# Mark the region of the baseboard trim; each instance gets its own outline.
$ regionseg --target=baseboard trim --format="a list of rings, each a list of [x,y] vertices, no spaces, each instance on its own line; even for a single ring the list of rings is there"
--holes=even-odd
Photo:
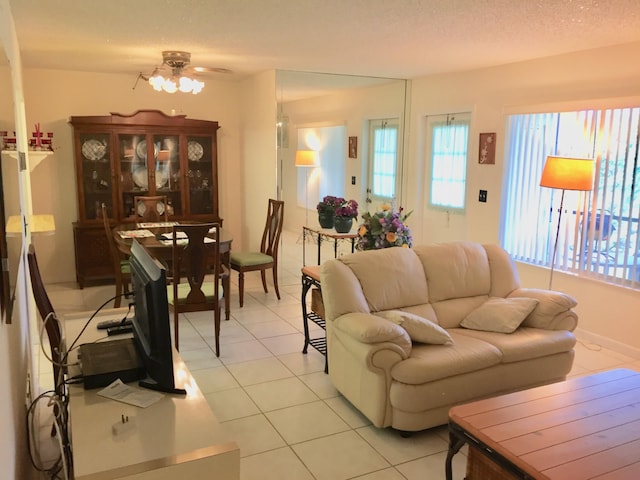
[[[574,333],[579,340],[599,345],[602,347],[618,352],[633,358],[640,359],[640,349],[598,334],[579,328],[575,329]]]

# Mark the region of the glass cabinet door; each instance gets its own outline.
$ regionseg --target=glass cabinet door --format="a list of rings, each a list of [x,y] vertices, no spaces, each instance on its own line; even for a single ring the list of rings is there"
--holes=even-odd
[[[145,135],[141,134],[119,134],[118,139],[119,150],[118,153],[118,163],[119,167],[118,176],[120,183],[120,189],[122,212],[123,217],[129,217],[134,215],[134,206],[133,197],[140,195],[149,195],[149,164],[147,154],[148,148]],[[152,152],[156,152],[155,148]]]
[[[187,146],[188,168],[187,175],[189,190],[189,202],[190,212],[192,215],[205,214],[211,214],[213,211],[213,197],[212,182],[214,181],[212,167],[212,138],[209,136],[187,136]]]
[[[110,152],[111,148],[109,133],[79,133],[80,140],[82,171],[82,186],[84,194],[84,207],[86,219],[90,220],[102,218],[101,207],[103,202],[111,207],[113,190],[111,174]]]
[[[167,208],[169,216],[183,214],[182,197],[182,184],[180,166],[180,140],[178,135],[154,135],[153,140],[157,153],[155,160],[155,195],[167,195]]]

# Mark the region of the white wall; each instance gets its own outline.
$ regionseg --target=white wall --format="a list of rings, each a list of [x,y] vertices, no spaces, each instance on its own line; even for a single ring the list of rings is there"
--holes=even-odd
[[[574,109],[605,105],[612,106],[640,106],[640,65],[635,60],[640,49],[640,42],[479,70],[418,78],[411,81],[410,114],[402,205],[407,211],[414,210],[409,222],[416,243],[467,239],[487,243],[499,243],[500,215],[504,166],[505,115],[516,112]],[[428,167],[424,153],[425,116],[467,111],[472,112],[467,180],[468,206],[462,215],[427,208],[427,194],[425,184]],[[554,278],[554,288],[571,294],[578,300],[579,326],[581,333],[607,346],[611,346],[640,357],[640,326],[636,319],[640,306],[640,296],[637,292],[557,272]],[[346,185],[346,197],[358,199],[364,206],[363,178],[365,158],[363,132],[366,119],[397,114],[387,95],[367,95],[372,92],[360,91],[283,104],[283,114],[289,116],[290,138],[295,138],[295,127],[344,123],[349,135],[359,136],[359,160],[347,159],[345,177],[358,176],[358,186]],[[478,165],[478,135],[485,132],[497,132],[496,165]],[[524,286],[547,288],[549,270],[520,264],[519,268]],[[284,185],[295,185],[296,178],[293,164],[295,145],[290,141],[289,148],[279,151],[282,160]],[[304,208],[287,217],[285,226],[297,231],[304,222]],[[284,195],[289,204],[295,205],[295,188],[284,188]],[[488,190],[488,201],[480,204],[477,199],[479,189]]]
[[[241,209],[240,239],[233,242],[233,249],[259,249],[262,233],[265,225],[268,202],[269,198],[277,199],[276,127],[275,71],[267,71],[243,81],[241,87],[242,94],[239,103],[242,117],[241,136],[241,154],[231,161],[237,160],[240,168],[234,189],[240,188],[241,195],[235,195],[235,201]],[[285,209],[285,218],[289,212]]]
[[[68,122],[69,116],[84,115],[107,115],[112,112],[129,114],[141,109],[156,109],[168,114],[173,110],[190,118],[218,121],[221,127],[218,132],[219,177],[220,181],[220,213],[225,221],[224,226],[240,238],[240,207],[236,197],[240,183],[238,159],[241,153],[240,112],[238,108],[240,87],[236,82],[208,79],[202,93],[198,95],[162,94],[154,91],[142,80],[134,91],[135,76],[25,69],[23,73],[27,113],[27,125],[31,128],[38,121],[44,131],[53,131],[55,153],[42,162],[32,173],[33,213],[53,213],[56,223],[56,232],[54,236],[34,240],[45,282],[75,282],[73,237],[72,224],[78,217],[75,170],[73,154],[72,129]],[[1,109],[0,114],[0,129],[13,130],[12,109]],[[6,198],[17,200],[8,202],[7,215],[18,213],[17,191],[9,186]],[[4,165],[6,178],[15,176],[15,165]]]
[[[463,239],[485,242],[498,242],[504,143],[505,112],[522,111],[544,104],[564,105],[573,108],[602,101],[640,105],[640,65],[636,60],[640,45],[636,43],[489,69],[423,78],[413,80],[407,169],[404,208],[415,210],[409,222],[417,242],[427,242],[435,238],[452,240]],[[69,115],[104,115],[110,112],[131,113],[139,109],[175,110],[190,117],[219,121],[220,209],[226,227],[234,233],[234,248],[257,242],[263,225],[267,198],[276,192],[275,74],[268,72],[239,84],[210,79],[200,96],[162,96],[143,84],[132,90],[135,79],[131,76],[36,70],[24,71],[28,126],[40,121],[44,131],[54,131],[55,156],[36,169],[32,178],[35,213],[54,213],[58,230],[54,236],[39,239],[37,247],[45,282],[74,281],[71,222],[77,219],[76,197],[70,126],[66,123]],[[465,214],[447,219],[444,213],[425,210],[423,136],[423,116],[453,111],[472,111],[472,119],[468,181],[469,205]],[[555,288],[572,294],[579,300],[580,328],[636,353],[640,351],[640,327],[637,323],[640,300],[638,292],[572,277],[558,272],[554,277]],[[358,176],[357,186],[347,185],[346,197],[361,199],[364,119],[401,115],[401,103],[387,101],[387,95],[375,95],[354,94],[286,105],[291,126],[337,121],[347,125],[347,135],[359,136],[359,160],[347,159],[345,177]],[[20,479],[25,460],[20,407],[25,392],[19,380],[24,377],[26,359],[9,347],[21,337],[19,326],[0,326],[0,375],[11,388],[0,394],[2,465],[13,465]],[[496,165],[477,165],[478,133],[497,132]],[[13,111],[9,88],[0,91],[0,130],[13,130]],[[523,285],[545,287],[549,277],[545,269],[519,265]],[[294,143],[290,134],[290,149],[282,152],[283,178],[296,177],[293,165]],[[305,213],[288,206],[285,216],[287,224],[298,230]],[[10,85],[8,70],[0,67],[0,86]],[[480,187],[489,191],[487,204],[476,201]],[[287,189],[293,196],[286,205],[295,206],[295,188]]]
[[[52,236],[33,238],[45,283],[75,282],[72,224],[77,218],[76,183],[72,144],[72,130],[67,121],[71,115],[106,115],[112,112],[128,114],[140,109],[157,109],[169,114],[173,110],[188,117],[218,121],[221,127],[218,133],[220,215],[225,219],[224,227],[233,232],[236,242],[241,243],[241,202],[238,198],[240,179],[238,172],[241,149],[239,84],[228,81],[211,79],[199,96],[158,94],[142,81],[134,91],[135,76],[25,69],[23,76],[28,132],[39,121],[44,132],[53,131],[55,153],[35,168],[31,176],[34,213],[54,213],[57,232]],[[16,311],[13,325],[0,325],[0,377],[6,387],[0,394],[0,461],[8,478],[28,479],[32,473],[26,452],[24,400],[25,396],[28,348],[26,338],[28,326],[21,323]],[[0,67],[0,130],[14,131],[14,121],[10,73],[8,67]],[[7,216],[19,213],[16,161],[2,161]],[[14,283],[20,243],[19,239],[9,239],[11,276]],[[272,100],[275,94],[272,87]]]
[[[345,182],[336,191],[344,191],[344,198],[358,200],[360,215],[373,207],[366,205],[366,168],[368,120],[373,119],[397,117],[403,122],[405,86],[405,81],[393,81],[387,84],[342,92],[335,94],[281,104],[283,114],[289,117],[289,148],[280,149],[279,154],[281,161],[284,188],[283,192],[285,203],[291,206],[285,219],[285,228],[298,232],[305,221],[305,209],[297,206],[297,172],[294,163],[298,128],[306,128],[342,125],[346,127],[346,136],[356,136],[358,140],[358,159],[348,158],[346,143],[342,153],[344,160],[344,171],[340,173]],[[312,218],[313,211],[309,211],[309,221],[310,225],[317,225],[317,218]],[[351,185],[351,176],[356,176],[356,185]],[[310,202],[311,209],[316,206]]]
[[[597,105],[640,105],[640,64],[635,60],[640,50],[640,42],[635,44],[599,49],[481,70],[414,79],[412,85],[410,132],[408,201],[406,207],[414,210],[410,225],[416,242],[447,241],[464,239],[495,244],[499,239],[502,180],[504,171],[504,149],[506,114],[517,112],[587,108]],[[455,215],[426,208],[427,197],[424,182],[427,166],[424,153],[424,116],[458,111],[471,111],[470,152],[467,180],[468,205],[465,214]],[[640,310],[640,296],[638,292],[575,277],[558,272],[554,277],[554,288],[571,294],[578,300],[579,328],[588,332],[599,341],[627,348],[628,353],[640,356],[640,325],[637,314]],[[497,132],[496,165],[478,165],[478,133]],[[548,269],[520,265],[520,272],[524,286],[547,288]],[[478,203],[478,189],[488,189],[488,203]]]

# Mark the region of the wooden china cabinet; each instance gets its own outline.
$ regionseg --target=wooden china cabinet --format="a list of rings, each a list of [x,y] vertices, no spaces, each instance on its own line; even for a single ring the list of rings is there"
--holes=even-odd
[[[114,113],[107,116],[72,116],[69,121],[73,127],[78,203],[78,221],[73,223],[77,280],[81,288],[89,281],[113,278],[107,240],[104,230],[101,209],[102,203],[106,203],[112,225],[136,221],[137,212],[133,200],[136,195],[165,195],[168,200],[165,206],[171,220],[219,221],[217,158],[217,138],[218,122],[190,119],[184,115],[170,116],[156,110],[142,110],[129,115]]]

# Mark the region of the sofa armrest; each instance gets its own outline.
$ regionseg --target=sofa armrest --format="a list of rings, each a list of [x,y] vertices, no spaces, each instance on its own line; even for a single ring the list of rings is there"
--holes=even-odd
[[[537,299],[539,303],[530,315],[523,321],[522,326],[552,330],[562,330],[573,331],[577,325],[577,315],[573,309],[577,304],[576,300],[569,295],[556,291],[543,289],[525,288],[519,288],[510,293],[507,297],[527,297]]]
[[[405,329],[394,323],[383,318],[371,314],[354,312],[343,315],[339,317],[333,322],[332,327],[339,331],[344,333],[358,342],[366,344],[380,344],[388,342],[398,346],[404,353],[407,357],[411,354],[412,344],[411,340]]]

